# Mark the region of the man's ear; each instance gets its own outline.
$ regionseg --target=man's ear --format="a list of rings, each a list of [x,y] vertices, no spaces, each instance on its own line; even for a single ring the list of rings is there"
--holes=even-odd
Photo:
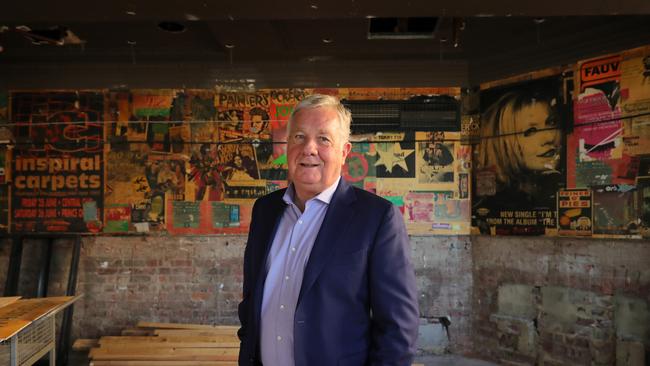
[[[343,161],[345,164],[345,159],[346,159],[351,150],[351,144],[349,141],[344,143],[342,151],[343,153]]]

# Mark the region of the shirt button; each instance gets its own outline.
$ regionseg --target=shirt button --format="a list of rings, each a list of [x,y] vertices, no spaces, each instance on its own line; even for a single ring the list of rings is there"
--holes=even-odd
[[[298,220],[298,223],[301,224],[304,222],[302,220]]]
[[[282,337],[281,336],[277,336],[277,340],[280,341],[282,340]]]
[[[296,250],[295,246],[294,248],[293,246],[291,249],[292,252],[295,252]]]
[[[284,309],[285,306],[282,304],[280,305],[280,309]]]
[[[289,280],[289,276],[285,276],[285,280]]]

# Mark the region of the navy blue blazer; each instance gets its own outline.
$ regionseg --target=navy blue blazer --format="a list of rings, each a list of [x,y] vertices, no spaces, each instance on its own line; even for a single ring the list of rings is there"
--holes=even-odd
[[[416,281],[410,258],[410,245],[402,217],[398,209],[388,201],[373,194],[352,186],[341,179],[331,201],[306,266],[294,320],[294,357],[296,366],[373,365],[410,365],[415,351],[419,320]],[[240,329],[238,333],[241,342],[239,366],[259,365],[259,333],[266,260],[276,229],[286,205],[282,199],[286,188],[260,198],[255,202],[244,259],[243,299],[239,306]]]

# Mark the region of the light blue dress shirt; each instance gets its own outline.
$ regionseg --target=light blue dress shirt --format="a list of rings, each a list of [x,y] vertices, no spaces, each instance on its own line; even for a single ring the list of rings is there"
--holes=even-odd
[[[280,222],[267,258],[266,269],[267,273],[262,301],[261,328],[261,361],[266,366],[294,366],[294,344],[293,340],[294,316],[306,265],[317,236],[333,195],[341,178],[339,177],[335,183],[319,194],[305,203],[305,211],[301,212],[294,202],[295,192],[293,184],[287,189],[283,198],[287,205]]]

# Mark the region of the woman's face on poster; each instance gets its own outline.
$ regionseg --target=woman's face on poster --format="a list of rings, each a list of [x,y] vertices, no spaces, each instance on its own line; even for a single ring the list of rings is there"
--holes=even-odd
[[[558,128],[557,116],[553,112],[550,105],[546,102],[536,102],[523,106],[514,116],[520,133],[517,135],[522,154],[523,166],[530,171],[536,171],[555,170],[559,163],[560,152],[561,134]]]

